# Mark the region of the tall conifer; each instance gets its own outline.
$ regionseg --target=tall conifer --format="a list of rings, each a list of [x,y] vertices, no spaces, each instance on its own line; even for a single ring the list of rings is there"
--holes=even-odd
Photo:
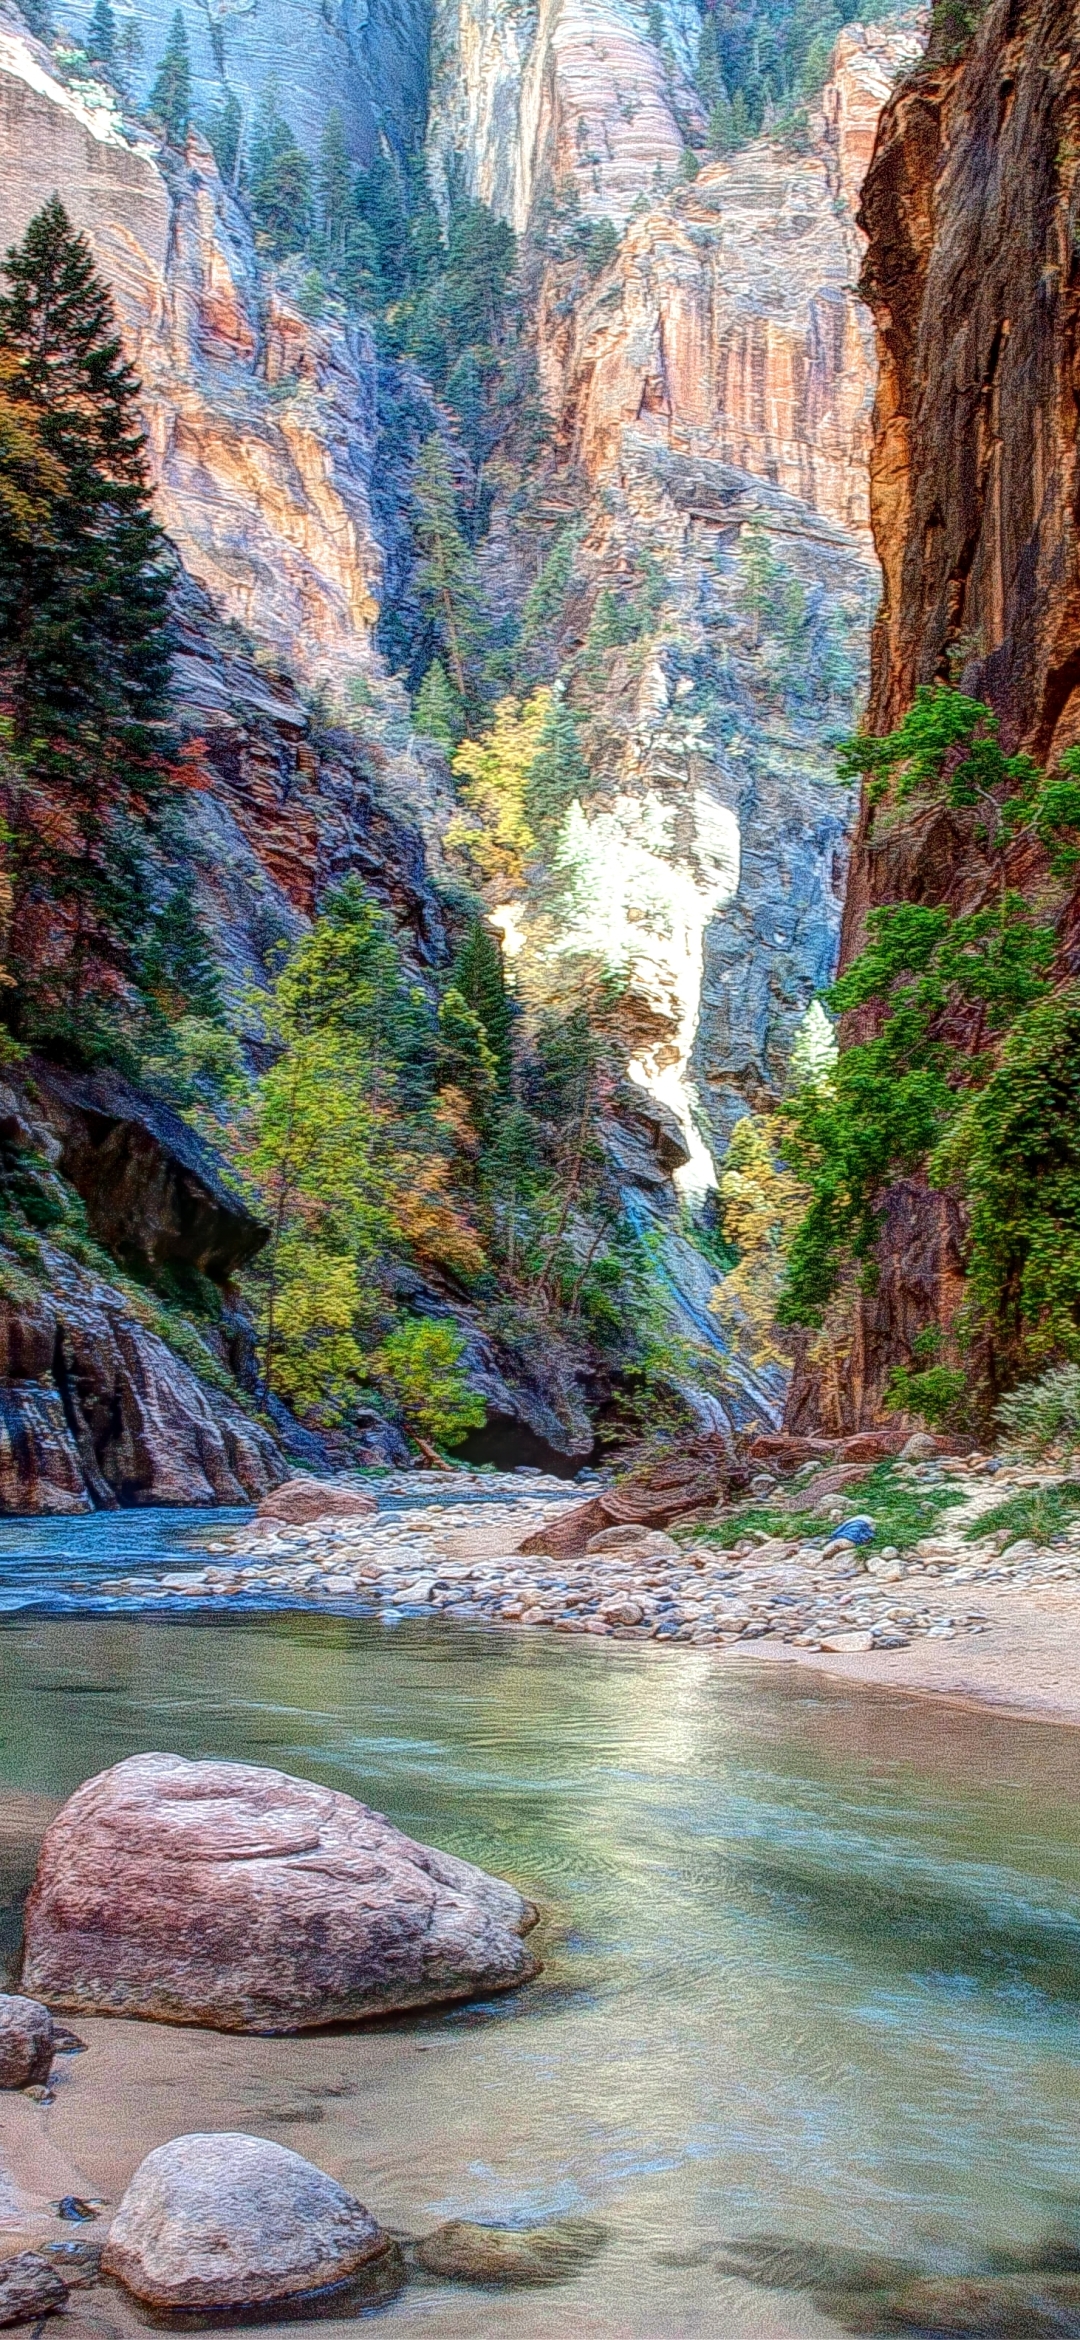
[[[122,988],[133,966],[147,909],[140,846],[163,782],[168,736],[169,656],[166,629],[169,564],[151,508],[135,375],[122,354],[109,294],[94,270],[90,249],[54,196],[3,263],[9,289],[0,297],[0,357],[11,403],[46,458],[45,503],[12,561],[0,564],[0,685],[8,705],[12,748],[16,955],[23,934],[24,1018],[41,1033],[78,1014],[90,992]]]
[[[190,55],[186,26],[181,9],[177,8],[174,14],[164,55],[149,98],[148,110],[152,118],[160,123],[168,141],[174,147],[183,148],[191,118],[192,97]]]

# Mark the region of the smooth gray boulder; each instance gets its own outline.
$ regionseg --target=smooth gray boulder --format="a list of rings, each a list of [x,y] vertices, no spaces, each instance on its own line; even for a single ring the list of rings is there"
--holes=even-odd
[[[421,1845],[348,1795],[260,1766],[147,1754],[128,1759],[77,1789],[46,1832],[26,1913],[23,1985],[57,2008],[243,2031],[285,2033],[516,1987],[540,1970],[523,1940],[538,1913],[513,1887],[464,1861]]]
[[[0,1994],[0,2089],[19,2089],[48,2080],[55,2050],[54,2023],[48,2007],[29,1997]]]
[[[102,2258],[102,2271],[118,2279],[144,2305],[159,2312],[231,2312],[296,2307],[339,2289],[370,2284],[381,2298],[402,2279],[398,2248],[359,2200],[304,2158],[282,2145],[237,2132],[182,2135],[151,2152],[135,2171],[110,2228]]]

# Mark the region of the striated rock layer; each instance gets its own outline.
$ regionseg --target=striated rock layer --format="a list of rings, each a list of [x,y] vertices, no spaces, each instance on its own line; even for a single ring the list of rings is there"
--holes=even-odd
[[[903,716],[919,683],[951,679],[995,708],[1007,743],[1050,763],[1080,736],[1080,572],[1076,357],[1080,294],[1075,225],[1080,189],[1080,25],[1068,0],[998,0],[983,13],[966,53],[947,62],[929,58],[897,91],[885,111],[862,197],[862,221],[870,240],[861,287],[874,312],[880,368],[871,453],[872,523],[885,586],[874,638],[869,727],[884,734]],[[789,1419],[845,1428],[874,1420],[893,1365],[910,1362],[912,1337],[927,1325],[949,1326],[963,1293],[963,1223],[956,1201],[908,1180],[885,1195],[878,1290],[851,1308],[837,1354],[797,1375]],[[973,911],[997,882],[983,861],[970,823],[935,809],[896,828],[864,804],[853,854],[843,933],[844,964],[860,951],[868,912],[882,901],[904,899]],[[1009,879],[1031,895],[1045,871],[1029,848]],[[1062,970],[1075,973],[1075,909],[1063,921]]]
[[[648,653],[610,653],[586,747],[601,784],[569,821],[562,857],[573,873],[562,947],[597,951],[631,976],[626,1015],[634,1075],[677,1120],[689,1159],[676,1181],[700,1192],[739,1114],[776,1096],[800,1021],[835,967],[852,801],[835,776],[834,748],[857,715],[877,573],[870,537],[866,476],[875,363],[869,319],[852,288],[863,250],[852,209],[889,82],[917,45],[910,35],[859,26],[842,35],[806,151],[767,138],[714,163],[633,218],[607,271],[590,287],[570,264],[548,266],[539,301],[540,364],[567,477],[587,482],[588,496],[564,623],[567,644],[604,589],[630,600],[651,558],[657,602]]]

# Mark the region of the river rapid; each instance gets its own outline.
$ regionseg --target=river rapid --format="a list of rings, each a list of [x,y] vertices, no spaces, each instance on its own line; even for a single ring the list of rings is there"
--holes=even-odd
[[[510,1999],[316,2037],[259,2041],[101,2020],[81,2025],[92,2052],[65,2062],[53,2106],[18,2105],[5,2139],[13,2156],[52,2153],[86,2191],[113,2201],[145,2150],[183,2129],[234,2127],[275,2136],[345,2180],[389,2227],[418,2235],[449,2216],[522,2224],[582,2212],[607,2226],[607,2244],[575,2280],[548,2291],[500,2293],[423,2280],[380,2312],[384,2326],[454,2340],[775,2340],[842,2329],[803,2289],[761,2290],[717,2270],[710,2255],[726,2238],[768,2233],[901,2253],[932,2269],[959,2269],[974,2246],[1014,2250],[1075,2219],[1080,1989],[1080,1735],[680,1648],[511,1633],[452,1623],[250,1610],[223,1617],[93,1613],[94,1597],[65,1590],[41,1585],[0,1619],[0,1920],[9,1958],[17,1948],[18,1912],[49,1810],[87,1775],[141,1748],[241,1757],[321,1780],[372,1802],[410,1832],[514,1878],[544,1909],[541,1980]],[[111,2294],[77,2294],[76,2326],[103,2339],[119,2327]],[[152,1544],[153,1521],[127,1514],[116,1532]],[[172,1560],[192,1521],[163,1526]]]

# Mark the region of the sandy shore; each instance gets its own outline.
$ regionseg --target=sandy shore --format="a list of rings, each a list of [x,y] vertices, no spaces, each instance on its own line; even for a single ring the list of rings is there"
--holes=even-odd
[[[720,1664],[793,1664],[856,1682],[998,1709],[1028,1718],[1080,1726],[1080,1589],[1072,1586],[1020,1593],[981,1584],[979,1602],[992,1630],[952,1641],[922,1639],[901,1650],[849,1654],[818,1651],[767,1641],[730,1647],[717,1655]]]

